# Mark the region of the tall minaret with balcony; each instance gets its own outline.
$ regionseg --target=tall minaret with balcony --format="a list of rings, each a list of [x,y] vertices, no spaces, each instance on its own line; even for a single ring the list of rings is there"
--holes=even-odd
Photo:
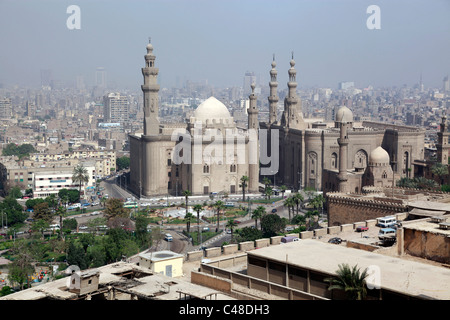
[[[296,91],[297,87],[295,63],[292,52],[292,58],[290,62],[291,67],[288,71],[289,78],[288,87],[288,94],[284,101],[284,110],[282,118],[282,125],[288,128],[301,129],[305,128],[303,117],[301,110],[301,103],[297,95]]]
[[[145,56],[145,67],[141,69],[144,77],[144,83],[141,87],[143,92],[144,104],[144,135],[155,135],[159,134],[159,127],[158,110],[159,112],[158,98],[159,86],[157,82],[157,78],[159,69],[155,67],[155,56],[153,53],[153,47],[149,40],[149,43],[146,48],[147,48],[147,53]]]
[[[250,139],[249,144],[251,144],[252,148],[251,154],[249,154],[249,179],[248,188],[249,192],[258,192],[259,188],[259,151],[258,134],[259,124],[258,119],[257,98],[254,91],[255,89],[255,84],[252,82],[251,87],[252,91],[249,97],[248,119],[249,139]]]
[[[444,165],[448,165],[450,163],[448,162],[450,147],[450,143],[449,139],[450,137],[450,133],[448,130],[447,118],[446,115],[443,115],[440,125],[440,130],[437,134],[438,138],[438,143],[436,144],[437,154],[437,162],[438,162]]]
[[[271,79],[269,83],[270,91],[270,96],[268,97],[269,105],[269,125],[271,125],[277,122],[277,105],[279,100],[277,92],[278,83],[277,80],[277,70],[275,69],[276,65],[275,58],[275,54],[273,57],[272,68],[270,71],[270,77]]]

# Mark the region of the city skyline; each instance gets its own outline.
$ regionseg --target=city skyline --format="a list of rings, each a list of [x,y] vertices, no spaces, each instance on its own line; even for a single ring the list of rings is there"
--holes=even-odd
[[[443,78],[450,73],[450,44],[447,40],[450,34],[450,21],[446,19],[450,10],[450,3],[443,1],[378,1],[374,3],[367,1],[242,1],[129,1],[125,4],[117,1],[78,1],[81,21],[79,30],[70,30],[65,23],[71,15],[65,11],[73,3],[66,1],[29,2],[1,1],[0,25],[4,31],[0,36],[0,41],[6,44],[0,52],[0,82],[4,85],[39,86],[41,82],[41,70],[52,70],[53,80],[76,85],[77,77],[82,77],[87,85],[94,85],[96,68],[104,66],[109,83],[127,89],[138,89],[142,79],[142,58],[145,53],[142,49],[150,36],[155,49],[156,64],[160,71],[159,83],[163,86],[174,86],[185,80],[204,82],[216,87],[241,86],[245,72],[250,71],[261,77],[261,83],[268,83],[272,55],[275,55],[281,91],[285,88],[288,76],[289,62],[293,53],[298,73],[299,88],[318,87],[337,88],[340,82],[350,81],[360,88],[369,86],[380,87],[414,85],[422,79],[425,87],[442,87]],[[366,12],[368,7],[374,4],[380,7],[380,29],[371,30],[365,25],[371,14]]]

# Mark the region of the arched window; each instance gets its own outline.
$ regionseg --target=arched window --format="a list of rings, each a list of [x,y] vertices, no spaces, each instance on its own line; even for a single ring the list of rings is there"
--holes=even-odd
[[[209,165],[206,165],[206,163],[203,167],[203,173],[209,173]]]
[[[236,172],[236,165],[235,164],[231,164],[230,167],[230,172]]]
[[[332,153],[331,158],[331,168],[333,169],[337,169],[337,155],[336,153]]]
[[[382,175],[382,178],[385,179],[387,178],[387,174],[385,170]]]

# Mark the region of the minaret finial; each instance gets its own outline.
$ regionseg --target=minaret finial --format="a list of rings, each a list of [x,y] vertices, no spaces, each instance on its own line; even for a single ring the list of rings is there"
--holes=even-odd
[[[151,37],[148,37],[148,40],[150,44],[151,42]]]
[[[294,58],[294,51],[292,51],[292,61]]]
[[[275,61],[275,52],[273,55],[273,61]]]

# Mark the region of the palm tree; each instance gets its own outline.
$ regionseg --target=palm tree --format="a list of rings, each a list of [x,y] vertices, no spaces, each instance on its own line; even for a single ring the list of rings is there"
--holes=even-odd
[[[272,187],[268,186],[267,188],[266,186],[265,193],[264,191],[266,198],[268,198],[270,201],[270,197],[273,195],[273,191]]]
[[[295,201],[293,197],[290,197],[288,198],[284,201],[283,205],[288,208],[289,217],[289,221],[291,221],[291,207],[293,212],[294,204],[295,206]]]
[[[216,231],[217,233],[219,229],[220,215],[220,209],[221,211],[224,207],[224,205],[223,201],[219,200],[214,204],[214,208],[215,206],[217,210],[217,224]]]
[[[200,221],[200,212],[202,211],[203,207],[203,206],[199,204],[195,204],[197,205],[194,205],[193,209],[197,214],[197,225],[198,233],[197,237],[199,238],[197,240],[200,244],[200,235],[201,235],[199,223]]]
[[[347,264],[339,264],[339,269],[336,271],[337,277],[324,279],[326,282],[330,283],[328,290],[332,290],[336,289],[346,291],[348,299],[353,300],[362,300],[366,297],[367,293],[366,280],[365,280],[368,275],[367,268],[361,272],[357,265],[353,266],[352,268]]]
[[[240,187],[242,187],[243,197],[243,201],[245,201],[245,188],[247,187],[247,183],[249,180],[248,176],[242,176],[240,180],[241,182]]]
[[[282,193],[282,197],[284,200],[284,196],[286,189],[287,191],[287,187],[284,185],[283,184],[280,188],[280,192]]]
[[[255,229],[257,229],[257,222],[259,218],[260,220],[265,213],[266,213],[265,209],[266,208],[262,206],[258,206],[253,212],[251,218],[255,220]]]
[[[268,186],[271,184],[271,180],[269,178],[265,177],[263,179],[263,183],[265,187],[264,188],[266,192]]]
[[[433,174],[438,176],[439,180],[439,184],[444,184],[443,178],[442,177],[449,174],[449,171],[448,166],[441,163],[437,163],[432,166],[431,171]]]
[[[323,204],[325,201],[325,200],[322,194],[320,194],[313,198],[313,200],[311,202],[312,206],[313,204],[314,209],[318,211],[319,208],[323,209]]]
[[[59,215],[60,219],[59,218],[60,222],[59,236],[61,240],[64,240],[63,233],[63,217],[66,215],[67,211],[65,207],[60,205],[59,205],[55,212],[55,215]]]
[[[237,226],[237,223],[233,220],[235,219],[229,219],[226,225],[227,228],[231,230],[231,241],[233,241],[233,230],[234,232],[233,228]]]
[[[302,202],[303,204],[304,199],[301,193],[296,193],[293,198],[296,206],[297,216],[299,213],[299,207]]]
[[[72,181],[80,183],[79,184],[79,188],[80,198],[81,196],[81,191],[82,185],[83,183],[87,183],[89,180],[89,175],[87,170],[84,166],[79,164],[78,166],[74,168],[72,176]]]
[[[189,212],[185,214],[184,221],[186,222],[186,226],[187,232],[189,235],[190,229],[190,224],[194,217],[192,214],[192,213]]]
[[[183,192],[183,196],[185,197],[185,201],[186,215],[188,212],[188,197],[191,196],[191,192],[189,190],[184,190]]]

